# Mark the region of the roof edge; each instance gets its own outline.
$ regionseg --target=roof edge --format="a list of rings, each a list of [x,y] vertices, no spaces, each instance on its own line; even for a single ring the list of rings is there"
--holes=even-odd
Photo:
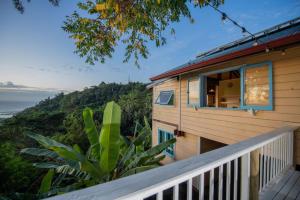
[[[267,48],[271,49],[276,48],[283,46],[289,45],[300,42],[300,33],[299,33],[292,35],[273,40],[262,44],[241,50],[240,50],[224,55],[204,61],[197,63],[191,64],[185,67],[175,70],[163,73],[159,75],[151,77],[150,80],[153,81],[174,76],[194,70],[209,66],[210,65],[217,64],[223,62],[229,61],[234,59],[262,52]]]

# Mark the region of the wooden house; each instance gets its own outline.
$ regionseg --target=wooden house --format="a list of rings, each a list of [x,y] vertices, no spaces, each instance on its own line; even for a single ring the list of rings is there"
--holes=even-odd
[[[176,144],[164,152],[167,156],[164,163],[180,160],[230,144],[236,143],[287,125],[300,126],[300,19],[298,18],[270,28],[248,37],[230,43],[199,55],[194,60],[151,78],[152,83],[148,86],[153,89],[153,146],[172,137],[178,138]],[[300,168],[300,129],[294,133],[294,163]]]

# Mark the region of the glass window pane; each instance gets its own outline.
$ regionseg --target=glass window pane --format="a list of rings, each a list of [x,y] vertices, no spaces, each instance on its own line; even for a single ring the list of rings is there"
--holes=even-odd
[[[193,80],[189,80],[188,87],[188,92],[189,90],[188,96],[189,104],[199,104],[199,90],[200,88],[199,79],[191,79]]]
[[[269,83],[270,85],[269,74],[269,66],[267,65],[262,65],[262,66],[250,68],[246,68],[245,71],[245,80],[244,85],[245,83],[244,89],[245,87],[244,94],[244,101],[245,105],[264,106],[269,105],[269,96],[270,90]]]
[[[172,91],[161,91],[156,101],[156,104],[165,105],[173,105],[174,103],[174,92]]]
[[[160,130],[159,131],[159,138],[158,143],[160,143],[164,142],[164,132]]]

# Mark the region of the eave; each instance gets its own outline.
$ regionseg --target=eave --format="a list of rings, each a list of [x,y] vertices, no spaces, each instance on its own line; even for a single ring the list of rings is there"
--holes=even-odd
[[[263,52],[267,49],[266,48],[270,49],[270,50],[286,46],[300,42],[300,33],[296,33],[296,34],[284,37],[277,39],[255,46],[241,50],[236,51],[231,53],[214,58],[204,61],[186,66],[177,70],[170,71],[150,78],[151,81],[154,81],[166,78],[177,76],[181,74],[185,73],[206,67],[235,59],[255,54]]]

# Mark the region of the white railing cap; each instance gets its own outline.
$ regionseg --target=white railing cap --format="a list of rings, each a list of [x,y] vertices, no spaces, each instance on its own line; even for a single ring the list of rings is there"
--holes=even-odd
[[[102,200],[125,199],[134,199],[140,197],[145,197],[149,195],[155,194],[156,191],[169,188],[182,181],[182,182],[209,170],[219,166],[259,148],[275,140],[285,133],[294,131],[297,127],[286,126],[275,130],[249,139],[241,142],[223,147],[212,151],[170,164],[150,170],[113,181],[64,194],[48,198],[48,200],[64,200],[68,199],[73,200]]]

